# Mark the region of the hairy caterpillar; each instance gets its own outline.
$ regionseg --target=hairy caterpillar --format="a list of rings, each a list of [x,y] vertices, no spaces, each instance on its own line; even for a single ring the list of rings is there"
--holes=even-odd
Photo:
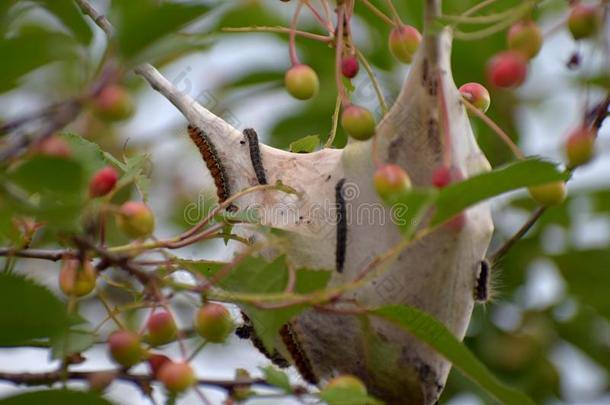
[[[214,181],[216,188],[218,198],[220,203],[224,202],[229,198],[231,194],[225,170],[218,156],[214,146],[202,130],[192,125],[188,125],[188,134],[199,150],[204,161]],[[236,207],[232,204],[226,209],[230,211],[235,211]]]
[[[345,177],[344,179],[339,180],[335,187],[335,196],[337,211],[336,249],[336,271],[340,273],[343,271],[345,261],[347,232],[347,223],[345,201],[343,193],[343,186],[345,182]]]
[[[254,346],[266,357],[274,364],[281,368],[286,368],[290,366],[289,362],[275,349],[270,353],[266,348],[261,340],[258,336],[248,316],[242,312],[242,316],[245,322],[235,330],[235,334],[242,339],[250,339]]]
[[[259,145],[258,136],[255,130],[251,128],[248,128],[243,131],[244,136],[245,136],[249,146],[249,150],[251,162],[256,176],[259,184],[267,184],[266,174],[263,166],[262,159],[260,152]]]
[[[474,298],[476,302],[486,302],[489,300],[490,288],[490,263],[485,259],[480,262],[479,270],[476,278],[476,282],[474,292]]]
[[[295,366],[303,378],[310,383],[316,385],[319,381],[319,380],[314,373],[309,360],[305,352],[302,350],[292,326],[290,322],[289,322],[280,329],[280,335],[285,346],[294,361]]]

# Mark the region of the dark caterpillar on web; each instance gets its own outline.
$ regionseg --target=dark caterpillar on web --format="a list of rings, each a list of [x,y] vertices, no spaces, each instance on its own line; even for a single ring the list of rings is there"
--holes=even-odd
[[[335,195],[337,211],[336,249],[336,271],[342,274],[344,266],[346,253],[347,227],[347,219],[345,203],[345,199],[343,193],[343,186],[345,182],[345,178],[338,181],[335,187]]]
[[[226,173],[224,167],[221,162],[214,146],[204,132],[200,129],[192,125],[188,125],[188,134],[199,150],[204,161],[214,181],[219,201],[221,204],[228,199],[231,194]],[[234,211],[238,208],[232,204],[226,208],[229,211]]]
[[[259,145],[258,136],[255,130],[251,128],[248,128],[243,131],[244,136],[245,136],[249,146],[249,150],[251,162],[256,176],[259,184],[268,184],[267,182],[265,170],[263,165]]]

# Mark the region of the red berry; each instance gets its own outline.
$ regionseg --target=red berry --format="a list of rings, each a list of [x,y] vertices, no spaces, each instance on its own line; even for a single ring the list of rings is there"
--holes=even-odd
[[[443,165],[438,167],[432,174],[432,184],[437,188],[443,188],[452,183],[460,181],[464,179],[464,176],[459,168],[455,167],[448,167]],[[445,226],[455,232],[458,232],[462,230],[466,222],[466,212],[461,212],[446,222]]]
[[[90,182],[89,187],[89,195],[92,197],[99,197],[103,196],[107,194],[113,190],[118,180],[119,175],[115,169],[109,166],[106,166],[95,173]]]
[[[432,177],[432,184],[437,188],[443,188],[451,183],[451,169],[446,166],[440,166],[433,172]]]
[[[119,364],[126,367],[132,366],[138,363],[142,360],[144,353],[140,344],[140,338],[136,333],[125,330],[120,330],[111,334],[108,340],[109,349],[111,357]]]
[[[347,56],[342,59],[341,66],[343,76],[347,78],[352,78],[356,76],[359,70],[359,64],[358,59],[354,56]]]
[[[153,354],[148,357],[147,361],[152,375],[156,378],[158,378],[158,374],[162,366],[169,362],[171,362],[170,358],[164,355],[160,354]]]
[[[467,83],[461,86],[459,90],[463,97],[465,98],[478,109],[483,112],[487,111],[490,105],[490,96],[488,91],[485,87],[478,83],[470,82],[472,83]]]
[[[375,133],[375,121],[371,112],[365,108],[355,105],[350,105],[342,111],[341,122],[342,126],[348,135],[357,140],[366,140],[372,137]]]
[[[376,171],[374,177],[374,183],[377,193],[385,200],[400,193],[407,191],[411,188],[411,181],[407,174],[399,165],[393,164],[385,164]]]
[[[340,389],[345,390],[356,391],[361,394],[366,395],[367,391],[366,387],[362,381],[358,378],[352,375],[346,374],[332,378],[326,385],[323,389]]]
[[[509,88],[518,86],[524,82],[527,72],[526,59],[518,53],[511,51],[505,51],[492,58],[487,67],[487,74],[490,82],[497,87]]]
[[[59,276],[59,285],[61,290],[68,296],[72,295],[79,297],[89,294],[95,288],[97,276],[96,271],[90,261],[86,260],[82,263],[77,259],[63,259]]]
[[[109,121],[119,121],[129,118],[133,113],[134,109],[132,100],[129,94],[122,86],[115,84],[111,84],[104,87],[99,93],[95,95],[91,101],[93,112],[101,119]]]
[[[71,149],[69,144],[66,140],[61,137],[57,135],[54,135],[49,137],[45,138],[38,142],[33,146],[33,151],[37,154],[49,156],[64,157],[71,157]]]
[[[119,209],[118,216],[117,218],[119,227],[130,237],[135,238],[141,238],[148,237],[153,232],[155,224],[154,217],[149,207],[144,203],[132,201],[127,201]]]
[[[201,307],[196,314],[195,319],[195,328],[198,334],[208,341],[215,343],[223,343],[234,328],[234,324],[227,309],[223,305],[212,303],[208,303]]]
[[[528,20],[524,21],[519,21],[510,27],[507,37],[508,47],[513,51],[517,52],[524,56],[526,59],[530,59],[537,55],[542,46],[543,38],[541,31],[537,24],[533,21]]]
[[[529,187],[528,190],[532,198],[537,201],[540,205],[544,206],[548,206],[557,205],[563,202],[567,195],[566,187],[565,182],[561,181],[556,181],[558,182],[553,182],[536,186]]]
[[[177,327],[173,317],[169,312],[163,311],[152,313],[147,322],[148,335],[148,339],[151,345],[156,346],[168,343],[174,340],[177,335]]]
[[[191,366],[185,362],[170,362],[165,363],[160,369],[158,373],[158,378],[169,392],[176,393],[183,392],[195,384],[196,380],[195,374]]]
[[[601,27],[602,19],[601,13],[599,11],[595,6],[582,4],[575,4],[571,9],[568,20],[568,27],[574,39],[577,40],[593,36],[598,32]]]
[[[565,147],[569,167],[573,168],[587,163],[593,158],[596,138],[594,131],[586,128],[579,128],[570,134],[566,142]]]
[[[310,66],[303,64],[298,64],[289,69],[285,74],[285,85],[289,93],[294,97],[301,100],[306,100],[312,98],[317,94],[319,87],[319,82],[317,74]]]
[[[421,41],[422,37],[418,30],[411,26],[406,25],[394,28],[391,32],[389,38],[389,48],[394,57],[400,61],[407,64],[411,63],[413,56],[417,50]]]

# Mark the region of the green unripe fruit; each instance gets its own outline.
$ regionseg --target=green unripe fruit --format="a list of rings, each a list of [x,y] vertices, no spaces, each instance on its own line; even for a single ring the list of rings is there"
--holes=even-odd
[[[120,330],[111,334],[108,340],[110,354],[114,361],[125,367],[130,367],[140,362],[143,358],[144,352],[140,344],[140,338],[136,333],[126,330]]]
[[[195,384],[196,380],[195,374],[191,366],[185,362],[170,362],[165,363],[160,369],[157,375],[160,382],[162,382],[167,390],[172,393],[178,393],[183,392]]]
[[[194,323],[197,333],[209,342],[218,343],[224,342],[234,328],[234,324],[227,309],[223,305],[212,303],[208,303],[201,307],[196,314]]]
[[[529,187],[528,190],[533,199],[543,206],[549,206],[561,204],[566,199],[567,193],[565,182],[561,181],[553,182],[536,186]]]
[[[593,36],[598,32],[602,24],[602,16],[596,7],[582,4],[576,4],[571,9],[568,21],[568,27],[574,39],[577,40]]]
[[[478,109],[482,112],[486,112],[491,104],[490,95],[487,89],[479,83],[471,82],[472,83],[467,83],[461,86],[459,90],[463,97],[467,100]]]
[[[294,97],[300,100],[306,100],[312,98],[317,94],[319,87],[319,82],[317,74],[310,66],[303,64],[298,64],[289,69],[285,74],[285,86],[289,93]]]
[[[79,297],[89,294],[94,289],[96,284],[97,274],[93,266],[90,261],[86,260],[82,263],[77,259],[64,259],[60,270],[59,279],[59,286],[63,293],[69,296],[73,295]]]
[[[363,382],[358,378],[352,375],[345,374],[335,377],[328,382],[324,388],[324,390],[333,389],[337,389],[348,390],[359,393],[365,395],[367,394],[367,389]]]
[[[421,35],[417,29],[407,25],[394,28],[391,32],[389,38],[389,47],[391,52],[395,58],[404,63],[407,64],[411,63],[413,56],[417,50],[422,39]]]
[[[513,51],[517,52],[524,56],[527,59],[531,59],[538,54],[542,46],[543,38],[541,30],[536,23],[530,20],[525,21],[520,21],[511,26],[508,33],[507,38],[508,47]]]
[[[405,171],[398,165],[394,164],[385,164],[376,171],[374,177],[374,184],[377,192],[384,201],[394,196],[407,191],[411,188],[411,182],[409,177]]]
[[[162,312],[157,312],[151,315],[147,322],[148,336],[148,341],[151,345],[156,346],[165,344],[171,342],[176,339],[178,330],[173,317],[169,312],[161,311]]]
[[[581,128],[571,133],[566,142],[565,149],[568,162],[568,167],[573,168],[588,163],[593,157],[595,150],[595,141],[596,139],[594,131],[585,128]]]
[[[91,106],[95,115],[101,119],[107,121],[117,121],[124,120],[132,116],[134,111],[133,102],[130,95],[122,86],[115,84],[111,84],[104,87],[99,93],[95,95],[91,101]]]
[[[375,120],[371,112],[365,108],[355,105],[350,105],[343,110],[341,118],[341,123],[343,128],[350,137],[362,141],[371,138],[375,133]]]
[[[128,201],[121,206],[118,212],[117,220],[119,228],[131,238],[144,238],[149,236],[153,232],[155,224],[153,213],[147,205],[140,202]]]

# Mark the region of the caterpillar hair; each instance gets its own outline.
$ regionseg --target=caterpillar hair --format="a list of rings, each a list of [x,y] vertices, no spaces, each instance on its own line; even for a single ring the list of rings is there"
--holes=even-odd
[[[336,271],[342,274],[344,266],[346,253],[347,223],[345,201],[343,193],[343,186],[345,182],[345,177],[337,182],[335,189],[335,195],[337,211],[336,249]]]
[[[267,184],[266,173],[262,161],[262,157],[260,151],[259,145],[258,136],[255,130],[251,128],[248,128],[243,131],[244,136],[245,136],[249,146],[249,150],[251,162],[257,179],[260,185]]]
[[[290,322],[287,322],[280,330],[280,335],[285,346],[292,358],[295,366],[304,379],[311,384],[316,385],[319,381],[313,370],[310,362],[304,351],[303,351],[292,326]]]
[[[214,181],[219,201],[221,203],[227,200],[230,196],[230,190],[225,170],[220,160],[213,144],[202,130],[192,125],[188,125],[188,135],[199,150],[204,161]],[[232,211],[236,209],[236,207],[232,205],[226,208],[227,210]]]
[[[476,279],[474,293],[474,298],[476,302],[483,303],[489,301],[490,289],[490,276],[491,266],[488,260],[484,258],[480,263]]]

